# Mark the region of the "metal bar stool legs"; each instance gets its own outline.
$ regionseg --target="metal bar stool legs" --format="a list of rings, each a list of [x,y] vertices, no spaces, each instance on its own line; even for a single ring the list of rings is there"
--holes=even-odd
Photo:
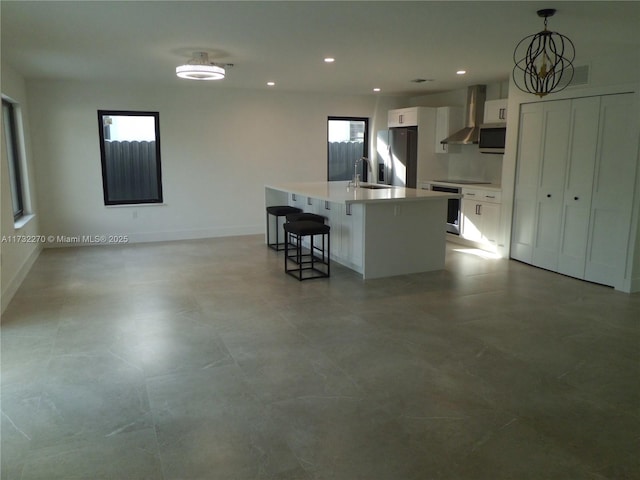
[[[286,219],[287,223],[301,221],[312,221],[324,224],[326,220],[326,217],[312,213],[302,212],[304,213],[295,213],[286,215]],[[296,260],[296,255],[289,255],[289,258],[297,263],[300,261],[304,262],[309,260],[305,260],[315,253],[313,248],[311,248],[309,253],[302,254],[300,259]],[[297,236],[290,235],[285,231],[284,235],[289,243],[290,248],[296,246],[299,240]],[[315,250],[319,251],[318,246]]]
[[[295,255],[289,255],[289,242],[285,242],[285,256],[284,260],[285,272],[300,281],[317,278],[326,278],[330,276],[330,226],[313,221],[297,221],[284,224],[285,236],[291,236],[295,243]],[[310,236],[310,249],[309,260],[304,260],[303,248],[302,241],[304,236]],[[314,244],[314,236],[322,236],[322,248]]]
[[[287,240],[286,235],[283,242],[279,242],[279,219],[288,215],[303,212],[300,208],[283,205],[279,206],[270,206],[266,208],[266,220],[267,242],[268,246],[274,250],[279,251],[283,251]],[[270,230],[270,215],[275,217],[276,229],[275,236],[275,240],[272,244]]]

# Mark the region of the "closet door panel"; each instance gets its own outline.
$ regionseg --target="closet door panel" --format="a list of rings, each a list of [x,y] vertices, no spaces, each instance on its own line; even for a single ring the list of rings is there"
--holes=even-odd
[[[533,252],[533,265],[552,270],[557,270],[560,245],[560,231],[562,218],[565,177],[569,145],[569,133],[571,114],[571,100],[566,100],[549,102],[544,104],[542,152],[539,181],[537,193],[537,221],[536,234]]]
[[[599,123],[600,97],[589,97],[572,100],[571,109],[570,143],[566,173],[566,184],[564,194],[563,220],[561,230],[561,241],[558,265],[558,272],[579,278],[584,278],[585,268],[594,173]]]
[[[635,95],[631,94],[602,96],[600,111],[600,123],[593,190],[589,240],[585,274],[585,279],[613,286],[619,285],[625,277],[629,246],[631,217],[633,204],[638,152],[638,123],[636,113]]]
[[[521,106],[516,180],[513,217],[512,226],[511,257],[528,263],[532,262],[533,247],[535,232],[537,193],[540,162],[542,147],[543,115],[543,104],[526,104]]]

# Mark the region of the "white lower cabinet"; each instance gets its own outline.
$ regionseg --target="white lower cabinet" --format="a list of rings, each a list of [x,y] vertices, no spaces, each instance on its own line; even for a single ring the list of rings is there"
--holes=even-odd
[[[299,208],[304,211],[308,210],[307,209],[307,197],[297,194],[290,194],[289,199],[289,205],[292,206]]]
[[[463,188],[462,193],[463,195],[461,211],[461,235],[463,238],[489,246],[496,247],[498,243],[498,237],[500,230],[500,210],[501,192],[497,191]]]
[[[326,217],[331,228],[330,234],[331,242],[330,246],[331,250],[331,256],[335,259],[361,273],[363,265],[363,205],[354,205],[348,206],[344,204],[314,200],[322,204],[322,208],[314,212]]]
[[[545,102],[521,105],[520,126],[511,246],[511,257],[537,266],[575,277],[620,288],[624,282],[627,264],[637,163],[638,132],[633,128],[635,107],[633,94],[611,95]]]

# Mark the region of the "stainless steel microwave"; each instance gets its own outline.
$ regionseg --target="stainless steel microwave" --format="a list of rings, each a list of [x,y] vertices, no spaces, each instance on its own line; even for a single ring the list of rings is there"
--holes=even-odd
[[[505,149],[506,127],[506,123],[495,123],[493,124],[484,124],[480,126],[479,141],[479,151],[482,153],[497,154],[504,154]]]

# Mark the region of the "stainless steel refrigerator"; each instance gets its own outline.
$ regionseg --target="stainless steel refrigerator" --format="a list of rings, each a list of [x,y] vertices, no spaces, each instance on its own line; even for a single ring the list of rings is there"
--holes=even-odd
[[[378,183],[412,188],[416,188],[417,178],[417,148],[418,144],[417,139],[418,132],[417,127],[403,127],[391,128],[377,133],[377,175]]]

